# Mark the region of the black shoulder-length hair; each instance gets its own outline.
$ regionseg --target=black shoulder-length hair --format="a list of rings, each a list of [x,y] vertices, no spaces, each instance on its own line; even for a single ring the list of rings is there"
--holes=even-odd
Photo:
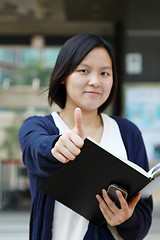
[[[107,100],[99,107],[98,112],[100,113],[104,111],[113,101],[115,98],[117,87],[117,76],[115,60],[115,56],[112,47],[109,43],[99,36],[94,34],[90,34],[90,33],[87,34],[83,33],[85,34],[80,34],[76,35],[65,42],[60,51],[52,73],[51,76],[49,86],[48,97],[48,101],[50,105],[51,106],[53,102],[56,103],[62,110],[65,106],[66,100],[66,91],[65,84],[61,84],[61,83],[66,81],[65,80],[77,67],[83,59],[93,48],[98,47],[104,47],[110,55],[112,63],[113,77],[113,85],[109,96]]]

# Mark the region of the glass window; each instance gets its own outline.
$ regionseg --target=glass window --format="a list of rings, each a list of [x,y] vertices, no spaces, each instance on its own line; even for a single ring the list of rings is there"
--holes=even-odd
[[[31,85],[37,78],[39,82],[39,86],[47,86],[50,78],[51,73],[57,58],[58,54],[60,50],[60,46],[55,46],[51,47],[50,47],[39,50],[33,48],[25,47],[1,47],[0,50],[0,87],[3,85],[4,79],[8,78],[11,86],[20,85]]]

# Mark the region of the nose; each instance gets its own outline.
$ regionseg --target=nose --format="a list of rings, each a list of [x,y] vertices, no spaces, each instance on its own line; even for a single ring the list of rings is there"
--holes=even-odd
[[[98,87],[100,86],[100,81],[99,77],[95,74],[92,74],[90,77],[88,84],[91,86]]]

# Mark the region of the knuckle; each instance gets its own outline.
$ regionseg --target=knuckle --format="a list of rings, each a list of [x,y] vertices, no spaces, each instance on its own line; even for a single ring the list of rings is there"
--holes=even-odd
[[[76,157],[72,154],[71,153],[70,160],[74,160],[75,158]]]
[[[54,151],[52,149],[51,151],[51,155],[52,154],[54,158],[55,156]]]
[[[109,200],[107,204],[108,204],[109,208],[113,208],[115,205],[115,203],[113,201]]]
[[[65,136],[69,137],[71,135],[71,131],[69,130],[65,132],[62,136],[67,137]]]
[[[84,141],[80,136],[80,146],[82,147],[84,145]]]
[[[60,151],[59,150],[59,144],[56,143],[53,149],[52,150],[52,155],[54,153],[55,156],[56,152]]]
[[[75,152],[75,154],[76,156],[80,154],[80,149],[78,147]]]
[[[52,147],[51,151],[52,155],[56,158],[57,155],[54,147],[53,149]]]
[[[59,142],[58,140],[56,144],[61,143],[63,144],[64,143],[66,138],[65,135],[63,135],[59,138]]]

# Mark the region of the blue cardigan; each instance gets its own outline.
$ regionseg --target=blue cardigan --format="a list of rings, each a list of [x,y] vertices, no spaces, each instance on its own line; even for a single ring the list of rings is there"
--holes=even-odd
[[[23,161],[28,170],[28,174],[30,182],[31,199],[32,199],[31,205],[30,228],[30,240],[52,240],[52,228],[54,205],[54,199],[40,191],[38,189],[40,185],[48,176],[52,174],[63,165],[63,164],[56,160],[51,153],[51,150],[55,140],[59,135],[59,131],[55,124],[51,115],[49,115],[42,117],[36,115],[25,120],[19,131],[19,139],[23,155]],[[151,224],[152,216],[152,199],[151,197],[142,202],[139,201],[131,218],[125,222],[117,226],[118,232],[123,239],[130,240],[140,240],[144,238],[148,232]],[[137,127],[131,122],[125,119],[118,117],[113,117],[117,123],[119,127],[129,160],[137,164],[148,171],[148,162],[144,145],[141,133]],[[84,238],[84,240],[114,240],[114,238],[108,229],[107,224],[97,227],[90,223],[88,229]]]

